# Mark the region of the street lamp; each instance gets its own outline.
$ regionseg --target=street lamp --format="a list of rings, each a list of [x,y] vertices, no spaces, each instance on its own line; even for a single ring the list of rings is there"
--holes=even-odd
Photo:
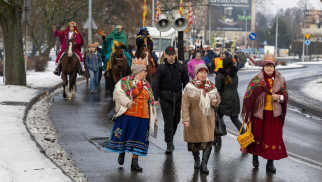
[[[275,6],[276,6],[277,11],[276,18],[276,29],[275,44],[275,57],[277,60],[277,53],[278,49],[277,51],[278,36],[278,5],[273,3],[271,4]]]

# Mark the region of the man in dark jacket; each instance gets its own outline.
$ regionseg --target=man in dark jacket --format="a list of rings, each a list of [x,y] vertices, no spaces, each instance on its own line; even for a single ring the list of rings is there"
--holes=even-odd
[[[181,109],[182,91],[183,89],[189,81],[188,73],[186,68],[175,59],[175,50],[172,46],[168,46],[165,51],[165,58],[164,60],[165,64],[160,64],[157,69],[152,81],[152,87],[154,95],[156,106],[160,103],[164,121],[164,126],[165,142],[167,143],[167,147],[166,154],[172,154],[174,147],[173,142],[173,138],[176,132],[178,123],[179,123],[181,115]]]

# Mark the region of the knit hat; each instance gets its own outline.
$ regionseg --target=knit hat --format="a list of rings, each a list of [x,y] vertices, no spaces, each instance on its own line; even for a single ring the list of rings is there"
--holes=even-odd
[[[199,70],[204,69],[208,70],[206,71],[209,72],[209,71],[207,67],[204,63],[199,63],[201,64],[197,64],[195,67],[194,72],[196,76],[197,74],[199,71]]]
[[[134,75],[144,70],[145,68],[146,70],[147,62],[145,58],[144,59],[140,58],[138,58],[140,59],[136,58],[134,59],[132,59],[132,63],[131,70],[133,75]]]
[[[229,68],[233,66],[233,60],[230,58],[224,58],[223,61],[223,69],[225,69]]]
[[[264,62],[263,60],[262,67],[263,67],[267,64],[273,64],[274,68],[275,66],[276,59],[274,55],[270,54],[266,54],[264,57]]]

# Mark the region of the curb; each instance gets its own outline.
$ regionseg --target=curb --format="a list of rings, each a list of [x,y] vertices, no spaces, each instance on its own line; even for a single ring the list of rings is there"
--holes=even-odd
[[[61,170],[64,175],[68,177],[71,181],[76,182],[73,178],[66,173],[61,167],[44,152],[41,151],[45,151],[32,134],[30,130],[28,128],[26,123],[26,119],[29,112],[33,105],[39,101],[46,96],[50,95],[52,93],[56,90],[62,87],[62,82],[58,83],[60,84],[57,84],[53,87],[46,89],[46,91],[42,91],[30,100],[26,106],[23,117],[23,122],[29,134],[31,139],[35,142],[37,147],[40,149],[40,153],[41,153],[55,165]],[[76,79],[78,80],[75,82],[78,83],[86,79],[82,78],[84,77]]]
[[[296,97],[293,96],[295,95],[299,95],[291,91],[293,90],[289,90],[289,103],[301,109],[301,111],[308,112],[313,114],[322,118],[322,108],[319,107],[312,104],[312,103],[305,101],[305,99],[300,99]],[[291,80],[288,81],[291,82],[298,80],[300,81],[302,80],[314,77],[322,76],[322,74],[317,74],[319,75],[309,76],[305,77]],[[299,91],[301,96],[309,97],[303,93],[303,92]],[[320,102],[322,106],[322,104],[321,102],[316,100],[312,98],[309,99],[314,100],[317,102]]]

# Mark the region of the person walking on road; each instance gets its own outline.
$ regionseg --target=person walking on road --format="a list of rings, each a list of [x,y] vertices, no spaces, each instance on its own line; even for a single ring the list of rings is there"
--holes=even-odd
[[[202,63],[205,64],[205,63],[201,58],[201,53],[199,52],[196,53],[196,58],[192,60],[188,63],[188,72],[192,79],[194,79],[195,75],[194,70],[196,66],[197,65]]]
[[[238,116],[240,112],[240,102],[238,92],[237,90],[238,86],[238,77],[237,75],[238,69],[237,67],[233,65],[233,60],[230,58],[224,58],[223,61],[223,68],[218,69],[218,72],[216,78],[216,86],[219,93],[221,97],[221,102],[218,111],[219,117],[222,119],[224,115],[229,116],[231,120],[238,130],[238,132],[242,125],[243,124],[239,121]],[[222,141],[220,136],[217,136],[215,142],[214,140],[214,145],[221,145]],[[243,134],[244,133],[244,129],[243,128],[242,133]]]
[[[187,84],[184,90],[182,101],[182,119],[184,126],[184,141],[187,142],[188,147],[188,151],[192,152],[195,162],[193,167],[197,169],[201,168],[201,172],[205,173],[209,173],[207,166],[208,161],[212,148],[212,144],[211,144],[214,139],[215,119],[215,112],[214,108],[218,108],[220,101],[220,97],[215,85],[208,78],[208,67],[204,64],[198,64],[195,69],[196,78]],[[199,152],[201,149],[203,152],[201,166],[200,165],[200,161]]]
[[[97,52],[95,44],[89,44],[88,47],[89,47],[89,51],[87,55],[86,54],[85,63],[86,65],[89,70],[88,70],[90,77],[90,92],[91,94],[99,92],[98,91],[98,80],[100,68],[102,67],[102,61],[100,53]]]
[[[164,64],[160,64],[157,69],[152,81],[152,86],[156,102],[156,106],[160,104],[163,116],[164,122],[164,129],[165,141],[167,144],[166,154],[172,154],[173,150],[174,150],[173,139],[177,129],[177,126],[180,120],[181,114],[182,88],[183,89],[189,81],[188,74],[186,68],[175,59],[175,50],[172,46],[168,46],[165,50],[164,59]]]
[[[224,52],[221,52],[219,56],[221,57],[219,57],[214,59],[214,67],[215,65],[214,71],[217,76],[217,72],[219,68],[223,68],[223,60],[226,56]]]
[[[275,69],[275,56],[267,54],[264,58],[262,65],[263,68],[258,75],[252,78],[248,86],[244,97],[243,104],[242,116],[247,123],[252,122],[252,131],[255,141],[247,147],[247,153],[253,154],[253,167],[258,168],[259,166],[258,155],[268,160],[266,166],[266,171],[271,172],[275,172],[276,170],[273,163],[274,160],[279,160],[288,156],[283,139],[283,128],[287,109],[288,97],[287,85],[284,78],[279,71]]]
[[[116,115],[112,118],[116,119],[106,146],[107,150],[119,153],[118,161],[119,165],[124,165],[125,152],[132,152],[132,157],[131,170],[138,171],[144,170],[138,165],[138,156],[147,156],[147,152],[149,147],[149,136],[154,133],[154,126],[156,123],[157,118],[153,93],[149,84],[145,79],[147,74],[146,61],[145,59],[136,59],[133,60],[131,69],[132,71],[132,75],[123,78],[116,84],[113,96],[115,101]]]

